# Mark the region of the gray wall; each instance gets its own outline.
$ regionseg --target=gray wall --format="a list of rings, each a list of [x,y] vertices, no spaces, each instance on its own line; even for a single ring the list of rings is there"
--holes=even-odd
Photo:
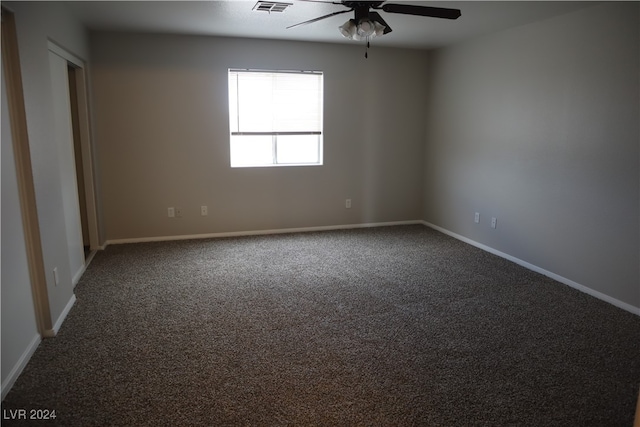
[[[384,49],[373,46],[365,60],[363,45],[353,46],[207,37],[94,33],[91,38],[95,136],[99,152],[106,236],[108,240],[134,238],[410,220],[420,220],[422,211],[422,163],[423,159],[426,53],[420,51]],[[229,168],[229,142],[227,70],[234,67],[269,69],[310,69],[324,71],[324,166],[233,169]],[[183,208],[183,218],[167,218],[167,210],[170,206]],[[200,216],[200,205],[209,206],[209,216]],[[346,197],[353,199],[353,208],[345,209]]]
[[[48,58],[48,38],[55,41],[80,57],[88,58],[88,37],[83,27],[69,16],[62,5],[54,3],[10,2],[6,4],[15,15],[22,73],[27,123],[43,253],[52,321],[56,322],[73,296],[73,289],[66,242],[65,227],[57,147],[52,137],[54,133],[51,83]],[[15,229],[21,222],[19,211],[15,205],[15,196],[9,189],[5,195],[5,177],[10,182],[9,169],[5,170],[5,165],[13,162],[12,154],[5,145],[4,123],[3,121],[2,167],[2,236],[2,384],[7,380],[6,375],[20,363],[19,356],[29,351],[28,344],[33,341],[35,321],[29,283],[24,281],[24,271],[19,275],[8,275],[4,269],[20,268],[20,264],[15,264],[4,257],[10,253],[17,252],[12,256],[18,256],[24,246],[21,233]],[[56,287],[53,278],[53,267],[58,267],[60,282]],[[11,227],[13,231],[10,238],[4,234],[7,227]],[[5,311],[6,306],[12,307]]]
[[[534,265],[636,307],[640,307],[639,247],[640,191],[639,163],[640,71],[639,3],[629,2],[596,5],[580,11],[474,40],[429,53],[427,137],[424,183],[424,220]],[[498,226],[495,230],[490,227],[490,217],[498,217]],[[472,219],[476,211],[481,213],[481,223],[476,225]]]

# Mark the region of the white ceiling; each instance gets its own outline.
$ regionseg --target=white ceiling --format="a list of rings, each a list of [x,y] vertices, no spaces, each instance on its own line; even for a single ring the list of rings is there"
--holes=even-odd
[[[271,13],[252,10],[257,0],[223,0],[219,1],[80,1],[64,2],[74,15],[91,29],[104,30],[206,35],[347,43],[359,43],[342,38],[337,27],[353,17],[352,13],[345,13],[324,20],[286,30],[287,26],[346,9],[340,4],[321,3],[297,0],[278,0],[292,4],[282,13]],[[379,12],[394,31],[374,40],[376,45],[428,49],[442,46],[470,38],[545,19],[591,5],[596,2],[562,1],[499,1],[495,2],[475,1],[439,1],[435,2],[390,0],[386,3],[399,3],[460,9],[463,15],[457,20],[440,19]]]

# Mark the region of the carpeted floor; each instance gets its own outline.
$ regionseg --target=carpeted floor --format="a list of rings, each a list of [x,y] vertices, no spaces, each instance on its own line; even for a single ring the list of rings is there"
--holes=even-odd
[[[93,426],[283,426],[415,426],[632,426],[640,378],[640,318],[573,289],[420,225],[281,235],[108,246],[96,256],[76,288],[77,300],[57,338],[44,340],[1,406],[4,414],[16,409],[54,409],[57,419],[35,425]],[[24,425],[4,418],[3,425]]]

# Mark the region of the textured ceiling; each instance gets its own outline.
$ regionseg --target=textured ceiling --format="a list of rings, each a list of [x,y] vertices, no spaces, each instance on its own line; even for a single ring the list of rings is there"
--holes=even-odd
[[[280,14],[252,10],[257,1],[227,0],[225,1],[82,1],[64,2],[74,15],[91,29],[106,30],[227,36],[343,43],[359,43],[342,38],[337,27],[354,16],[350,13],[341,14],[324,20],[290,29],[285,27],[307,20],[346,9],[343,5],[295,0],[283,0],[293,4]],[[375,40],[375,45],[428,49],[446,45],[469,38],[545,19],[591,5],[597,2],[555,1],[503,1],[495,2],[473,1],[468,2],[446,1],[442,2],[392,1],[386,3],[399,3],[460,9],[463,15],[457,20],[439,19],[379,12],[394,31]]]

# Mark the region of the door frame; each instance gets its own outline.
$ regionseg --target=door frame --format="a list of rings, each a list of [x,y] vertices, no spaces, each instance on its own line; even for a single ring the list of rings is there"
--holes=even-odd
[[[1,9],[2,17],[2,63],[5,76],[7,101],[9,105],[9,117],[11,125],[18,188],[27,255],[27,259],[37,327],[38,331],[42,337],[51,337],[55,335],[51,318],[39,224],[27,126],[26,114],[15,19],[14,13],[2,5]]]

